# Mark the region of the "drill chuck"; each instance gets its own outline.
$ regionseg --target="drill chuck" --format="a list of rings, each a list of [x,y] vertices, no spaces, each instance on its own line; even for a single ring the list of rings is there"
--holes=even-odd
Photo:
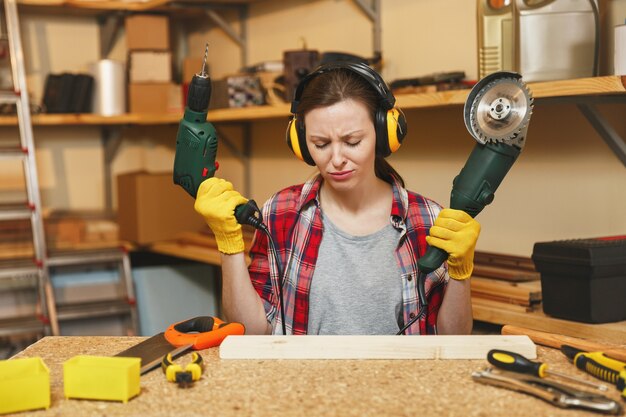
[[[205,75],[195,74],[188,88],[187,107],[192,111],[200,113],[206,113],[208,110],[211,94],[211,78]]]

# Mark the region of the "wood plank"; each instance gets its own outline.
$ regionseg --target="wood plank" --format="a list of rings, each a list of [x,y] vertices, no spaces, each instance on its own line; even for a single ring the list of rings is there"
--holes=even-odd
[[[536,345],[526,336],[507,336],[489,335],[467,336],[426,336],[422,337],[400,336],[319,336],[308,335],[304,336],[228,336],[220,345],[220,358],[225,359],[485,359],[489,350],[497,348],[519,353],[531,359],[536,358]]]
[[[536,272],[534,263],[530,257],[525,257],[498,253],[479,251],[475,251],[474,263],[477,264],[496,267],[533,272]]]
[[[478,264],[475,263],[472,276],[495,278],[508,281],[517,282],[534,281],[540,279],[540,275],[538,272],[534,272],[516,269],[508,269],[511,267],[503,267]]]
[[[473,311],[479,310],[483,308],[506,311],[521,313],[521,314],[531,312],[532,312],[534,307],[517,305],[497,300],[488,299],[483,297],[471,297]],[[476,313],[474,313],[474,319],[481,320],[476,317]],[[495,323],[498,324],[503,324],[501,323]]]
[[[559,334],[538,331],[510,325],[506,325],[501,329],[502,335],[526,335],[530,337],[533,342],[546,346],[560,349],[562,345],[568,345],[589,352],[602,352],[614,359],[626,362],[626,340],[624,340],[622,346],[611,344],[605,344],[574,337],[566,336]]]
[[[169,5],[174,0],[138,0],[134,1],[114,0],[102,0],[98,1],[90,0],[18,0],[18,5],[37,7],[62,7],[82,9],[90,9],[104,11],[110,10],[129,11],[146,11],[164,7]],[[220,0],[200,1],[196,0],[195,3],[200,4],[218,3],[241,4],[256,2],[261,0]]]
[[[518,285],[518,283],[478,277],[473,277],[470,281],[472,297],[483,297],[526,306],[537,303],[541,301],[541,287],[539,281],[531,281],[532,285]]]
[[[154,252],[177,257],[196,261],[218,266],[221,265],[221,255],[217,248],[212,248],[204,246],[200,246],[174,241],[166,241],[162,242],[157,242],[151,245],[150,246],[150,250]],[[245,257],[246,264],[249,265],[250,259],[247,254]]]
[[[588,339],[604,343],[624,343],[626,339],[626,321],[600,324],[591,324],[564,320],[547,316],[540,310],[530,311],[524,311],[522,307],[493,302],[489,303],[472,299],[473,316],[475,320],[504,325],[512,325],[547,332]]]
[[[604,76],[602,77],[593,77],[568,80],[562,80],[532,83],[528,85],[535,99],[540,98],[604,94],[617,94],[626,92],[625,84],[620,76]]]

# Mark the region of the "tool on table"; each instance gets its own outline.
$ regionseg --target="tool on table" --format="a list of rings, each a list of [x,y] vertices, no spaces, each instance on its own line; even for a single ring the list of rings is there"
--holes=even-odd
[[[615,385],[621,393],[622,398],[626,401],[626,363],[608,357],[602,352],[586,352],[576,348],[566,345],[562,345],[561,350],[575,365],[578,368],[597,378]]]
[[[605,414],[618,415],[622,413],[622,407],[618,402],[611,399],[600,394],[587,392],[578,390],[565,385],[543,379],[530,375],[501,371],[497,372],[489,368],[482,371],[473,372],[472,377],[474,381],[481,383],[500,387],[532,395],[549,403],[558,407],[565,408],[578,408]]]
[[[144,374],[159,367],[164,357],[169,354],[174,360],[191,349],[200,350],[219,345],[228,334],[244,334],[244,326],[239,323],[224,323],[221,319],[210,317],[196,317],[170,326],[166,332],[159,333],[115,355],[125,357],[141,357],[140,375]],[[187,334],[187,332],[197,332]]]
[[[140,375],[143,375],[159,367],[164,356],[170,354],[174,359],[186,352],[190,347],[182,347],[177,348],[168,342],[165,338],[164,331],[157,334],[119,353],[114,356],[129,357],[139,357],[141,361]]]
[[[539,362],[534,362],[517,353],[498,349],[491,349],[487,355],[487,359],[490,364],[504,370],[532,375],[542,378],[552,375],[578,383],[593,387],[606,392],[608,389],[607,385],[593,383],[573,376],[555,371],[549,370],[547,364]]]
[[[196,198],[199,187],[204,180],[213,177],[219,165],[216,160],[218,144],[216,129],[207,119],[208,110],[211,94],[211,80],[206,70],[206,63],[208,55],[208,44],[206,44],[203,64],[200,72],[193,76],[188,89],[187,103],[183,118],[180,122],[176,140],[176,149],[173,172],[173,183],[180,185],[187,193]],[[249,200],[246,204],[238,205],[235,209],[235,217],[240,224],[247,224],[262,231],[267,237],[270,248],[276,259],[276,264],[279,271],[279,285],[278,294],[283,334],[286,334],[283,300],[283,274],[282,267],[274,246],[273,239],[267,227],[263,224],[261,212],[254,200]]]
[[[164,356],[161,365],[162,369],[165,374],[168,381],[177,383],[180,388],[189,388],[195,381],[199,380],[204,369],[203,357],[196,352],[192,352],[192,359],[190,363],[186,365],[184,370],[182,366],[173,363],[172,355],[168,354]]]
[[[533,107],[533,99],[530,91],[517,73],[503,71],[491,74],[480,80],[471,90],[464,107],[464,119],[467,130],[477,142],[465,165],[453,181],[453,186],[450,199],[450,208],[464,211],[474,217],[480,213],[484,207],[493,201],[495,192],[524,147],[528,127]],[[418,320],[426,309],[425,279],[427,274],[438,269],[449,256],[445,251],[431,246],[419,260],[418,295],[421,306],[420,312],[397,333],[401,334],[417,320]]]
[[[194,350],[201,350],[213,347],[219,346],[226,336],[231,335],[242,335],[246,332],[243,324],[235,322],[225,322],[218,318],[209,316],[200,316],[176,323],[169,326],[165,333],[165,337],[172,346],[182,347],[186,346]]]
[[[179,125],[176,141],[176,149],[173,172],[173,182],[181,187],[195,199],[199,186],[204,180],[213,177],[219,165],[216,159],[218,144],[216,129],[207,119],[208,109],[211,96],[211,79],[206,70],[206,63],[208,55],[208,43],[206,43],[203,64],[200,72],[193,76],[188,89],[187,102],[183,117]],[[247,203],[236,207],[235,216],[240,224],[249,224],[258,229],[260,221],[256,214],[260,212],[253,199]]]

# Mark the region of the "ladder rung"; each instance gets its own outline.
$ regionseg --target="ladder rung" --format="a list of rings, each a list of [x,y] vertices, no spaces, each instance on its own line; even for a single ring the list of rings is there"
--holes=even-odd
[[[15,147],[0,147],[0,159],[10,159],[23,158],[27,156],[27,154],[23,149],[13,146]]]
[[[108,300],[93,302],[67,304],[63,305],[57,305],[57,313],[59,320],[71,320],[85,318],[90,318],[111,316],[120,315],[127,315],[131,313],[132,306],[125,299],[115,299],[113,300]]]
[[[28,205],[24,204],[2,204],[0,207],[0,221],[7,220],[11,220],[26,219],[30,218],[32,214],[32,210]]]
[[[13,263],[12,261],[0,262],[0,279],[34,276],[38,275],[39,269],[32,261],[28,263]]]
[[[55,253],[51,253],[47,260],[48,266],[61,266],[78,265],[98,263],[104,263],[121,262],[125,254],[121,249],[108,249],[106,250],[82,251],[74,251],[65,253],[61,252]]]
[[[20,96],[15,93],[16,92],[10,91],[0,91],[0,104],[16,104],[20,101]]]
[[[30,274],[13,275],[7,278],[1,277],[0,275],[0,291],[11,291],[25,289],[35,289],[37,284],[37,279],[36,275]]]
[[[0,336],[6,336],[15,334],[19,334],[42,333],[44,330],[44,323],[36,317],[32,316],[23,316],[19,317],[16,317],[0,319]]]

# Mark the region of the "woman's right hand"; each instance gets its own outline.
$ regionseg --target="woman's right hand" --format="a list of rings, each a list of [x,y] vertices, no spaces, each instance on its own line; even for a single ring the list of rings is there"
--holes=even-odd
[[[207,224],[214,233],[219,251],[226,254],[232,254],[239,253],[244,251],[244,241],[241,226],[237,221],[234,214],[234,208],[249,201],[238,192],[234,190],[231,183],[223,179],[214,177],[208,179],[201,183],[197,195],[194,208],[199,214],[203,216]]]

